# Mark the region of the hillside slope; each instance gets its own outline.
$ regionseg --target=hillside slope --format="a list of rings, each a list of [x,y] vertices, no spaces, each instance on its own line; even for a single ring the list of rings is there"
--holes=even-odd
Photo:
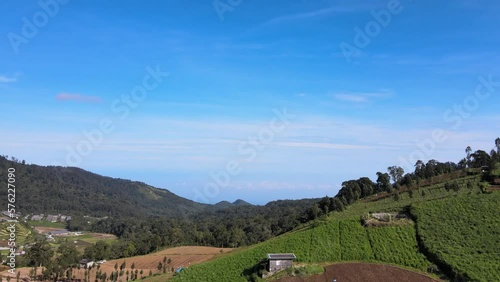
[[[417,231],[422,244],[429,256],[434,258],[435,262],[452,275],[459,281],[498,281],[500,277],[499,261],[500,257],[500,219],[497,214],[500,206],[500,193],[496,192],[491,194],[479,195],[464,195],[416,205],[412,209],[412,213],[417,219]]]
[[[434,261],[429,260],[419,246],[419,238],[414,224],[406,224],[399,226],[377,227],[363,227],[360,219],[370,212],[378,212],[391,211],[406,212],[411,205],[420,204],[427,204],[432,205],[440,199],[478,199],[488,203],[488,207],[496,204],[489,195],[480,194],[480,188],[476,185],[471,188],[466,188],[466,183],[470,181],[476,184],[481,176],[468,176],[456,180],[461,184],[459,191],[446,190],[443,183],[421,188],[419,193],[400,193],[398,201],[392,198],[385,198],[371,202],[358,201],[351,205],[343,212],[334,212],[327,218],[300,229],[251,247],[235,251],[227,256],[214,261],[188,268],[173,281],[239,281],[258,280],[259,264],[265,258],[267,253],[292,252],[297,256],[297,263],[321,263],[325,264],[344,261],[355,261],[378,262],[398,265],[424,272],[428,271],[435,271]],[[492,256],[486,256],[480,263],[485,263],[489,267],[497,262]],[[495,223],[491,226],[496,232],[500,232],[500,225]],[[477,222],[480,229],[485,224]],[[477,257],[471,253],[470,258]],[[491,213],[491,211],[481,211]]]
[[[78,168],[30,165],[26,165],[8,160],[0,155],[0,171],[6,171],[10,167],[14,167],[16,171],[16,198],[21,199],[17,203],[17,210],[24,214],[31,213],[59,213],[77,215],[134,217],[148,215],[166,216],[192,214],[205,209],[208,205],[197,203],[178,196],[165,189],[160,189],[138,182],[101,176]],[[6,200],[6,189],[0,189],[0,196]]]

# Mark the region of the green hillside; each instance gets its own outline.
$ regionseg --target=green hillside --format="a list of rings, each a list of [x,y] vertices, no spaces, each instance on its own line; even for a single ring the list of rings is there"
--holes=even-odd
[[[141,182],[112,178],[99,175],[74,167],[62,167],[30,165],[9,160],[3,156],[0,156],[0,170],[5,171],[10,167],[15,168],[17,177],[16,185],[23,188],[16,190],[16,197],[23,200],[16,203],[18,210],[26,214],[33,213],[81,215],[125,217],[134,217],[152,215],[173,216],[192,214],[206,209],[208,205],[200,204],[178,196],[165,189],[158,189]],[[7,189],[1,189],[0,196],[7,200]]]
[[[257,266],[267,253],[282,252],[293,252],[297,257],[297,263],[337,262],[342,261],[370,261],[396,264],[425,271],[430,264],[423,255],[418,252],[416,236],[413,226],[373,228],[366,228],[362,227],[360,220],[351,219],[322,222],[318,226],[277,238],[232,254],[214,261],[186,269],[180,276],[176,277],[175,281],[247,281],[252,278],[256,279]]]
[[[416,205],[411,211],[417,219],[417,232],[426,250],[442,268],[446,268],[458,279],[469,281],[498,281],[500,277],[500,218],[497,213],[500,206],[500,193],[477,195],[465,195]]]
[[[345,261],[362,261],[395,264],[419,271],[425,272],[433,266],[435,262],[428,259],[420,249],[418,236],[426,222],[449,220],[447,217],[439,218],[443,212],[438,209],[426,209],[425,206],[431,206],[442,201],[471,201],[468,205],[475,206],[474,201],[486,207],[476,212],[489,215],[477,216],[475,211],[469,215],[473,218],[478,218],[474,225],[490,235],[479,232],[476,236],[483,236],[483,239],[498,233],[500,228],[498,221],[484,221],[483,218],[495,215],[487,207],[498,206],[498,194],[494,196],[481,194],[478,183],[481,177],[477,174],[456,179],[460,189],[447,190],[444,183],[423,187],[410,193],[401,192],[397,201],[392,196],[376,200],[365,199],[348,206],[345,211],[332,213],[326,218],[301,229],[239,251],[234,252],[220,259],[185,269],[182,274],[175,277],[173,281],[239,281],[258,280],[259,263],[265,258],[267,253],[292,252],[297,256],[297,263],[331,263]],[[412,223],[385,227],[363,227],[360,219],[369,212],[392,211],[406,211],[413,205],[418,207],[416,211],[427,210],[438,218],[430,217],[423,222]],[[498,253],[498,240],[497,247],[491,249],[490,255],[485,254],[479,262],[485,265],[480,272],[493,267],[496,263],[493,253]],[[471,251],[467,249],[459,249],[450,244],[450,248],[456,248],[456,253],[450,255],[449,263],[455,265],[453,260],[459,253]],[[484,241],[469,234],[477,240],[475,252],[485,249],[488,245],[479,245]],[[457,234],[467,234],[466,229],[476,232],[469,223],[465,228],[456,230]],[[490,271],[490,276],[471,276],[478,281],[487,281],[483,278],[498,274]],[[469,257],[463,257],[464,262],[477,256],[472,252]],[[484,229],[484,223],[490,223],[489,229]],[[429,215],[419,214],[418,220]],[[448,238],[453,232],[449,232],[442,238]],[[496,242],[492,238],[489,244]],[[473,186],[466,185],[473,182]],[[441,231],[434,231],[439,235]],[[447,244],[447,240],[441,243]]]

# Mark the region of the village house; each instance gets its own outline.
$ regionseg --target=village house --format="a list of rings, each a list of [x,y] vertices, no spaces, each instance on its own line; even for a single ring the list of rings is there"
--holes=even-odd
[[[281,253],[276,254],[268,254],[267,257],[268,262],[267,266],[267,270],[271,273],[274,273],[279,271],[285,269],[292,267],[293,263],[293,262],[296,258],[295,254],[290,253],[286,254],[287,253]]]
[[[83,268],[87,269],[93,267],[94,263],[95,262],[89,259],[82,259],[80,262],[80,267]]]
[[[33,215],[31,219],[33,221],[42,221],[44,217],[44,215],[42,214],[38,215]]]
[[[47,215],[46,221],[53,222],[57,222],[59,217],[58,215]]]
[[[68,230],[64,229],[62,230],[56,230],[49,232],[49,235],[56,236],[64,236],[69,235],[70,232]]]

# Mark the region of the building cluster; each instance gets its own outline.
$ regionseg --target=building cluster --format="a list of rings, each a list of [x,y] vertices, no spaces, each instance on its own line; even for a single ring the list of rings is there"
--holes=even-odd
[[[40,214],[36,215],[32,215],[31,220],[32,221],[39,221],[58,222],[63,222],[69,221],[72,219],[71,216],[63,215],[60,214],[56,215],[49,215]]]

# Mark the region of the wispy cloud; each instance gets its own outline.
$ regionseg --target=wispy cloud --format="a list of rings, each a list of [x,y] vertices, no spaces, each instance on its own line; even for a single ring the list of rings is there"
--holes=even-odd
[[[291,147],[303,147],[307,148],[324,149],[349,150],[373,149],[378,148],[379,147],[373,146],[360,145],[346,144],[328,143],[316,142],[282,142],[277,144],[278,146]]]
[[[290,14],[273,18],[264,23],[263,25],[268,25],[277,24],[289,21],[301,20],[319,17],[335,13],[339,13],[352,12],[353,10],[352,8],[338,7],[330,7],[308,12],[302,13]]]
[[[11,77],[3,75],[0,75],[0,83],[9,83],[16,82],[19,76],[19,74],[15,74],[15,75]]]
[[[65,93],[61,93],[56,95],[56,99],[60,101],[67,101],[86,102],[93,102],[95,103],[100,102],[103,100],[99,97],[95,96],[91,96],[78,94]]]
[[[238,44],[224,43],[217,43],[212,47],[216,50],[221,51],[227,51],[236,50],[234,51],[243,50],[260,50],[268,48],[271,44],[253,43],[242,43]]]
[[[333,14],[353,13],[354,12],[366,11],[372,9],[379,5],[376,3],[367,3],[363,1],[339,1],[335,6],[331,6],[318,9],[306,12],[302,12],[278,16],[267,21],[260,26],[264,26],[300,20],[304,20],[317,18],[327,16]]]
[[[365,103],[370,102],[376,99],[380,99],[390,97],[393,93],[387,90],[383,90],[379,92],[370,93],[350,92],[342,92],[334,94],[334,96],[337,100],[355,103]]]

